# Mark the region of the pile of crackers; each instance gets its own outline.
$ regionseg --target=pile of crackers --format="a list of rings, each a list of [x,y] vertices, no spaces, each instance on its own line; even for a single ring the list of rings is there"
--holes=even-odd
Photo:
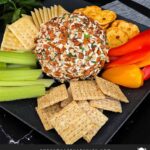
[[[117,15],[114,11],[108,10],[102,10],[100,7],[96,6],[88,6],[84,8],[81,8],[77,9],[73,12],[78,13],[82,13],[93,19],[98,21],[102,29],[106,30],[106,32],[108,43],[110,48],[114,48],[122,45],[126,43],[130,39],[134,37],[135,36],[140,33],[140,31],[137,25],[134,24],[126,21],[124,20],[115,20],[117,19]]]
[[[35,42],[34,42],[40,27],[42,24],[50,20],[51,18],[61,16],[65,13],[68,13],[62,6],[58,5],[54,5],[49,8],[43,7],[44,8],[34,9],[31,13],[32,16],[24,15],[23,13],[22,17],[15,22],[10,25],[7,25],[5,30],[1,46],[1,50],[12,51],[30,51],[35,48]]]
[[[121,102],[128,103],[128,100],[121,90],[118,85],[99,77],[96,77],[95,80],[75,81],[71,81],[68,90],[65,85],[66,84],[61,84],[61,85],[50,89],[45,96],[38,98],[37,102],[38,106],[37,106],[36,110],[45,129],[48,130],[55,129],[67,145],[68,144],[72,144],[82,138],[89,142],[90,142],[100,129],[105,125],[108,120],[107,116],[103,114],[103,109],[108,111],[121,113],[122,111]]]
[[[53,5],[55,6],[51,6],[50,8],[42,7],[44,8],[34,9],[34,11],[31,11],[32,18],[37,28],[39,29],[42,24],[47,22],[51,19],[55,17],[57,17],[61,16],[66,13],[70,13],[64,9],[61,5]]]
[[[7,50],[24,51],[31,51],[35,46],[35,45],[34,41],[36,36],[38,32],[38,30],[34,24],[32,20],[31,16],[24,15],[24,16],[15,22],[10,25],[7,25],[5,30],[1,46],[2,51],[3,50]]]

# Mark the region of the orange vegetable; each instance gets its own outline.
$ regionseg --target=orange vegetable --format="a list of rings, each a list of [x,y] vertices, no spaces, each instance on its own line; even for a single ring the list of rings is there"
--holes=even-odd
[[[140,68],[142,68],[146,66],[150,65],[150,57],[148,55],[148,57],[143,60],[144,61],[142,61],[135,64]]]
[[[143,74],[141,70],[135,65],[124,65],[126,66],[122,66],[111,68],[106,70],[102,73],[102,77],[110,81],[119,85],[124,86],[130,88],[138,88],[143,85]]]

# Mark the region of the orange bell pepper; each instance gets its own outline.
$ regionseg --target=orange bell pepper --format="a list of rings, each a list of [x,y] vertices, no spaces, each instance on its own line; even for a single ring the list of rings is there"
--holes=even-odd
[[[102,73],[102,77],[112,82],[125,87],[132,88],[138,88],[143,85],[143,74],[141,70],[135,65],[125,65],[127,66],[122,66],[111,68],[107,70],[106,70]]]

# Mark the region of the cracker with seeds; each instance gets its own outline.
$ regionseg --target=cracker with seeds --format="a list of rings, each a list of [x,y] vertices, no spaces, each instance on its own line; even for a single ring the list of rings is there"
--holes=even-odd
[[[35,45],[34,41],[37,35],[38,31],[38,30],[32,21],[27,17],[23,17],[21,18],[12,24],[7,27],[11,30],[11,31],[17,38],[23,46],[27,49],[32,49],[36,46]]]
[[[104,94],[101,91],[96,84],[95,81],[91,81],[87,80],[88,81],[72,81],[70,82],[70,86],[72,94],[74,100],[94,100],[98,99],[97,100],[105,98]]]
[[[113,98],[122,102],[128,103],[129,102],[127,98],[121,90],[118,85],[115,84],[102,78],[98,77],[96,77],[96,82],[98,86],[104,94],[108,96]]]
[[[65,84],[62,84],[62,85],[52,88],[51,88],[47,94],[39,98],[38,98],[37,102],[38,104],[38,108],[41,109],[42,109],[55,104],[60,102],[68,98],[68,95],[67,90]]]
[[[98,108],[109,111],[122,113],[122,109],[121,104],[119,101],[113,99],[107,98],[106,99],[96,100],[92,100],[90,101],[90,105],[93,107]]]
[[[66,106],[71,102],[73,101],[72,95],[70,87],[68,89],[68,98],[60,103],[60,105],[62,108]]]
[[[36,110],[41,121],[45,129],[45,130],[49,130],[53,128],[53,127],[50,121],[54,114],[60,111],[61,109],[60,105],[59,104],[55,104],[55,105],[47,107],[48,108],[40,109],[37,107]]]
[[[91,121],[84,111],[81,109],[75,101],[72,101],[70,104],[65,107],[60,111],[54,115],[54,116],[51,120],[51,122],[53,126],[58,133],[67,145],[68,144],[72,144],[74,143],[81,138],[92,128],[92,124]]]
[[[16,50],[24,50],[24,51],[28,49],[25,49],[25,48],[16,37],[8,28],[8,27],[7,25],[4,33],[3,40],[1,46],[2,48]]]
[[[93,128],[87,132],[85,136],[83,138],[88,142],[90,142],[92,139],[107,121],[108,119],[104,114],[97,109],[90,106],[88,102],[86,101],[79,101],[78,104],[88,116],[91,120],[93,124]]]

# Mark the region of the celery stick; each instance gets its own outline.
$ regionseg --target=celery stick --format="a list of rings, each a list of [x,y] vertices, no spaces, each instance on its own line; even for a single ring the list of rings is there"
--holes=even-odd
[[[5,69],[7,67],[6,63],[0,63],[0,69]]]
[[[35,66],[36,64],[36,56],[30,52],[26,52],[20,53],[14,52],[0,51],[0,62],[6,63],[17,64],[30,65]]]
[[[34,70],[30,67],[19,67],[21,68],[17,67],[19,68],[7,68],[7,70]]]
[[[30,68],[35,68],[35,67],[28,65],[24,65],[12,64],[7,64],[7,68],[10,69],[14,69],[23,68],[27,68],[25,67]]]
[[[7,101],[19,100],[21,99],[32,98],[41,96],[45,94],[45,87],[42,85],[33,85],[35,86],[31,86],[15,87],[0,87],[0,102]]]
[[[0,81],[0,86],[2,87],[3,86],[7,87],[8,85],[9,87],[11,86],[15,87],[13,86],[21,86],[36,85],[44,85],[46,87],[50,87],[54,82],[54,80],[50,79],[37,79],[39,80],[31,81]]]
[[[16,70],[12,69],[14,70],[0,70],[0,80],[3,81],[13,81],[28,80],[34,80],[38,79],[41,75],[42,73],[41,69],[24,70],[18,70],[14,69]]]

